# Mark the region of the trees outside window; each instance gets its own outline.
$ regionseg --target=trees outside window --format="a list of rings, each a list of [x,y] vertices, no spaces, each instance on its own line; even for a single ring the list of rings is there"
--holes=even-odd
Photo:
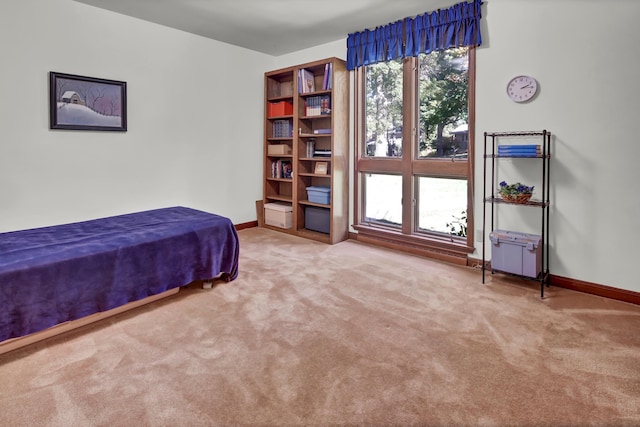
[[[473,166],[471,162],[473,150],[473,95],[475,68],[475,52],[473,48],[455,48],[407,58],[368,65],[356,69],[356,154],[355,177],[357,197],[355,227],[364,236],[374,236],[381,239],[393,239],[396,243],[422,247],[426,250],[436,249],[460,256],[473,250],[473,222],[471,196],[473,192]]]

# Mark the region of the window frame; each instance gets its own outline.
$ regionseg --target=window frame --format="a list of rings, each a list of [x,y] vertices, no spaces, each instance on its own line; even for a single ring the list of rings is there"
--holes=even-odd
[[[358,231],[358,239],[372,243],[459,263],[466,264],[467,255],[474,251],[474,226],[473,203],[474,199],[475,127],[475,109],[476,47],[468,47],[468,155],[466,161],[453,161],[447,158],[418,158],[417,154],[418,104],[418,57],[403,58],[403,150],[402,157],[395,158],[368,157],[365,144],[366,134],[366,80],[365,67],[359,67],[354,70],[354,221],[353,228]],[[431,232],[418,229],[417,204],[414,194],[419,176],[467,179],[467,237],[452,236],[445,233]],[[388,227],[375,223],[366,222],[364,216],[364,193],[362,173],[382,173],[401,174],[403,178],[402,191],[403,209],[401,230]]]

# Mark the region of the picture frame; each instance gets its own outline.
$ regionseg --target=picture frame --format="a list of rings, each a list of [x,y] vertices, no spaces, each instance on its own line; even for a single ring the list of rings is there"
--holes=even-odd
[[[328,162],[316,162],[315,165],[314,174],[322,175],[326,175],[328,172]]]
[[[49,76],[49,97],[50,129],[97,131],[127,131],[127,105],[126,82],[50,71]]]

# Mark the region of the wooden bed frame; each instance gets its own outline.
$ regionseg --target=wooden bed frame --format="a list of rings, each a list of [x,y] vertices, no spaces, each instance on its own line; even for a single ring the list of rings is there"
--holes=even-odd
[[[173,288],[159,294],[150,296],[137,301],[133,301],[119,307],[114,308],[110,310],[93,314],[82,318],[62,323],[42,331],[25,336],[10,339],[0,342],[0,355],[4,354],[9,352],[64,333],[99,321],[107,318],[139,307],[168,297],[177,294],[181,288]]]

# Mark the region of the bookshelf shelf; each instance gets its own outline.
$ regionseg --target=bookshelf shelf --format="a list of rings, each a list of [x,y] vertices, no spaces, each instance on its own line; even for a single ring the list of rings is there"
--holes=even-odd
[[[292,229],[285,229],[265,225],[265,227],[331,244],[345,240],[348,236],[348,169],[349,74],[343,60],[336,58],[328,58],[265,73],[264,166],[264,190],[263,203],[282,202],[292,205]],[[329,204],[309,202],[307,192],[307,187],[329,187]],[[293,178],[273,178],[274,162],[291,162]],[[323,219],[328,221],[328,227],[319,231],[307,208],[315,208],[314,215],[320,211]],[[269,154],[269,146],[286,143],[292,154]],[[279,109],[290,105],[273,105],[282,102],[292,104],[293,114],[276,114],[291,111]],[[281,137],[283,130],[292,129],[291,137]],[[316,171],[327,171],[323,175]]]

